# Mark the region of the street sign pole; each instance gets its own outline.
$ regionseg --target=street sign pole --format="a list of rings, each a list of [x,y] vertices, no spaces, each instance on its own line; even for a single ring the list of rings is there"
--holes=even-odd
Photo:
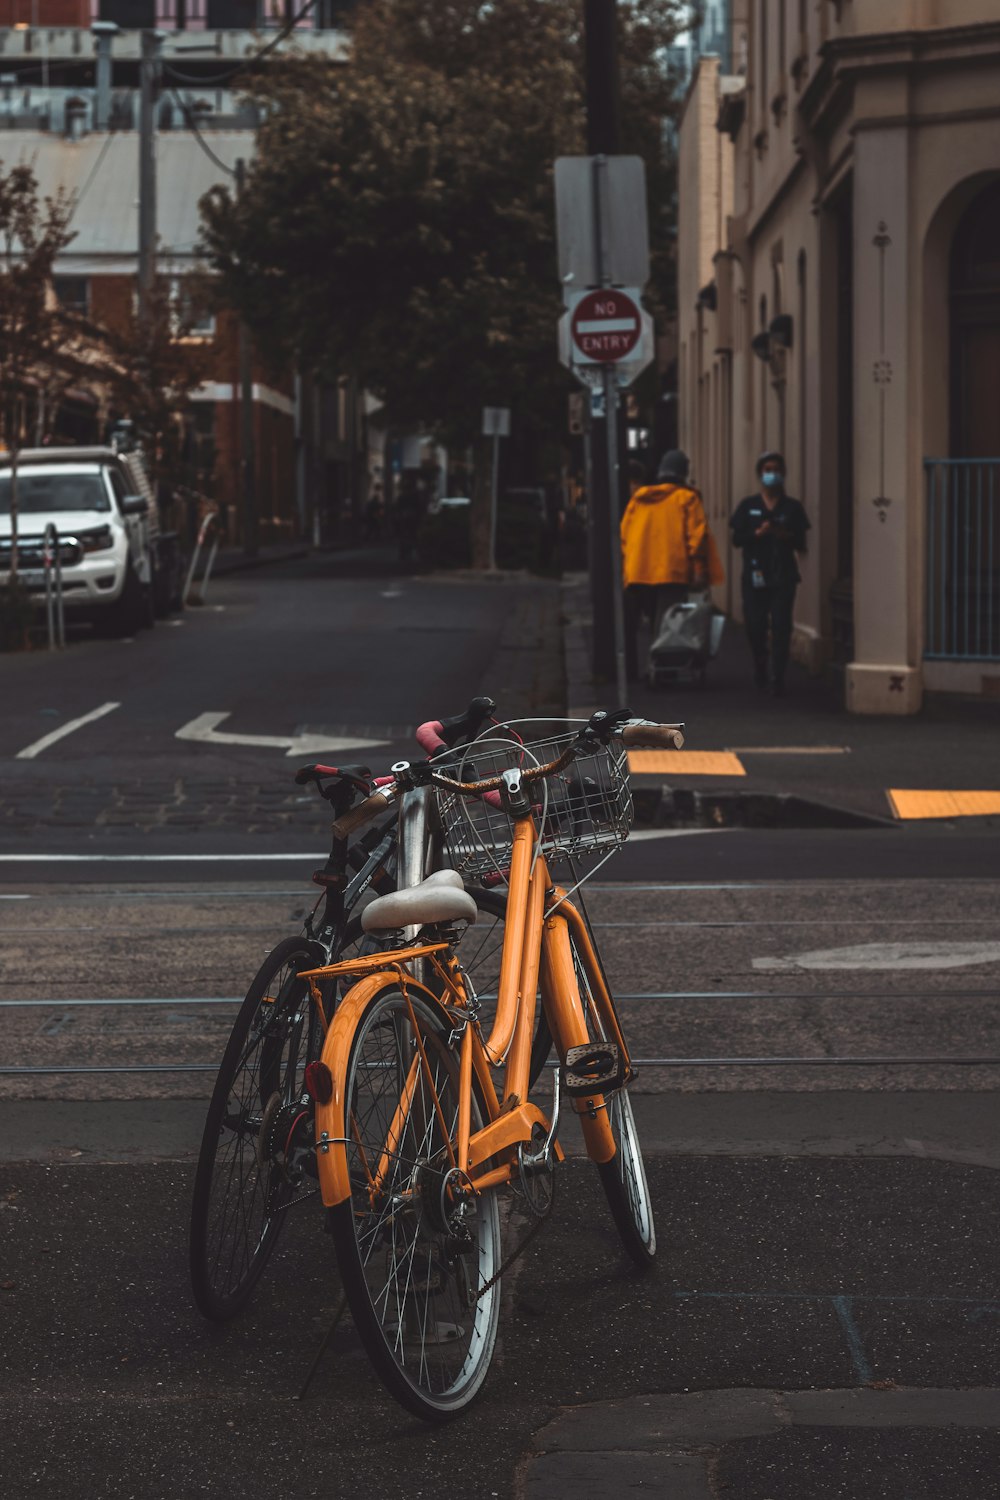
[[[494,429],[492,455],[491,514],[490,534],[489,567],[491,573],[497,569],[496,550],[498,507],[499,457],[500,433]]]
[[[611,566],[612,609],[617,702],[615,706],[621,708],[627,705],[627,694],[620,523],[618,498],[620,490],[618,430],[618,390],[614,366],[608,364],[603,371],[606,415],[606,443],[609,493],[611,498],[610,514],[609,551]]]
[[[490,530],[489,539],[489,571],[496,571],[496,548],[498,511],[500,437],[510,436],[510,408],[483,407],[482,432],[484,436],[492,436],[493,441],[492,454]]]
[[[610,580],[605,569],[603,579],[595,579],[591,586],[595,595],[602,584],[610,594],[611,634],[614,652],[614,671],[617,693],[617,708],[625,707],[627,691],[625,661],[620,526],[620,486],[618,444],[618,394],[614,365],[608,363],[603,370],[605,439],[604,447],[607,464],[608,567]],[[605,237],[605,216],[602,210],[606,173],[606,159],[603,154],[593,157],[594,248],[597,274],[601,287],[610,284],[608,248]],[[594,659],[596,664],[598,651],[595,646]]]
[[[620,544],[616,541],[612,554],[606,556],[600,539],[609,535],[608,526],[618,526],[619,500],[617,491],[609,486],[609,432],[616,415],[607,404],[604,416],[591,421],[591,452],[593,464],[588,498],[591,521],[590,536],[598,544],[591,549],[590,564],[592,615],[592,669],[596,678],[610,679],[613,675],[614,603],[613,579],[619,569]],[[587,151],[593,157],[615,155],[621,151],[619,107],[616,0],[583,0]],[[601,236],[598,206],[595,202],[595,251],[600,254]],[[593,279],[599,285],[605,285],[604,268]],[[599,184],[595,168],[595,199]]]

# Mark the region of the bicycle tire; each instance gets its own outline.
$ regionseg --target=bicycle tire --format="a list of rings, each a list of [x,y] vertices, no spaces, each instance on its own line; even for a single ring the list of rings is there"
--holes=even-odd
[[[655,1225],[647,1178],[630,1098],[627,1089],[620,1089],[606,1099],[608,1119],[616,1145],[615,1155],[608,1161],[596,1164],[612,1217],[626,1252],[640,1269],[649,1269],[654,1262],[656,1251]],[[582,1005],[590,1040],[607,1040],[598,1004],[593,995],[583,962],[571,932],[569,937]]]
[[[297,1189],[270,1154],[265,1165],[258,1148],[263,1128],[273,1129],[281,1109],[292,1106],[302,1093],[302,1071],[310,1056],[318,1052],[320,1043],[306,983],[295,978],[296,971],[326,962],[322,946],[303,937],[289,937],[272,949],[251,982],[230,1036],[211,1097],[196,1170],[191,1215],[189,1259],[193,1297],[203,1316],[223,1322],[237,1315],[249,1301],[273,1249]]]
[[[505,920],[507,896],[505,890],[466,886],[467,891],[474,899],[481,914],[493,920],[488,924],[479,923],[465,934],[458,951],[463,968],[471,980],[481,1000],[480,1021],[484,1036],[488,1036],[496,1006],[496,991],[503,937],[502,924]],[[534,1088],[552,1051],[552,1037],[543,1008],[539,1003],[531,1055],[530,1087]],[[375,952],[379,945],[375,939],[364,939],[360,916],[353,916],[347,924],[341,955],[345,957],[351,948],[366,951],[361,945],[365,941],[368,951]]]
[[[351,1101],[349,1138],[346,1148],[352,1195],[327,1212],[341,1276],[354,1324],[376,1373],[390,1392],[409,1412],[429,1422],[443,1422],[465,1410],[481,1389],[494,1352],[500,1305],[501,1238],[497,1192],[450,1194],[450,1167],[445,1130],[452,1141],[458,1114],[459,1058],[447,1045],[451,1027],[428,1001],[390,987],[374,996],[354,1024],[343,1085],[345,1098]],[[484,1116],[473,1088],[472,1129],[480,1128]],[[414,1024],[434,1090],[411,1042]]]

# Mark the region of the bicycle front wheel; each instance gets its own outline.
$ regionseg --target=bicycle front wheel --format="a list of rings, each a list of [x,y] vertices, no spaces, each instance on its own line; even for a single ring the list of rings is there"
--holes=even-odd
[[[645,1269],[652,1264],[656,1250],[656,1237],[652,1206],[643,1158],[628,1090],[622,1088],[605,1099],[609,1123],[617,1149],[610,1161],[598,1163],[598,1170],[612,1216],[625,1250],[639,1267]],[[571,933],[570,942],[579,991],[590,1041],[608,1040],[610,1029],[602,1018],[602,1005],[594,995],[581,954]]]
[[[454,1150],[459,1104],[459,1060],[447,1044],[449,1029],[431,1005],[412,995],[409,1003],[399,991],[383,991],[363,1011],[349,1049],[344,1096],[349,1103],[347,1156],[352,1196],[329,1211],[339,1266],[354,1323],[378,1376],[401,1405],[427,1421],[442,1421],[463,1411],[478,1393],[493,1357],[500,1306],[501,1233],[496,1192],[477,1195],[455,1163]],[[482,1110],[474,1093],[470,1115],[473,1132],[483,1124]]]
[[[190,1231],[190,1274],[195,1303],[206,1318],[225,1321],[243,1310],[259,1280],[291,1203],[316,1192],[316,1183],[302,1171],[302,1162],[312,1162],[312,1118],[301,1106],[304,1066],[318,1043],[307,984],[296,977],[299,971],[326,962],[322,947],[302,938],[287,938],[271,950],[251,984],[231,1033],[209,1106],[195,1180]]]

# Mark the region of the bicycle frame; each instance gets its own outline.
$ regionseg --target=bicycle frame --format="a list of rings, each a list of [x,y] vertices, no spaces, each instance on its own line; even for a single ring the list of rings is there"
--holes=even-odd
[[[516,1169],[518,1147],[530,1144],[536,1127],[548,1135],[551,1123],[542,1110],[527,1100],[535,1003],[540,981],[543,1007],[561,1062],[570,1047],[588,1044],[589,1036],[571,945],[572,936],[604,1034],[619,1045],[628,1077],[632,1075],[629,1056],[604,975],[584,919],[560,888],[553,886],[544,857],[535,853],[536,829],[532,813],[515,821],[496,1017],[492,1032],[486,1041],[470,1021],[460,967],[444,942],[419,943],[303,973],[323,1014],[318,980],[348,973],[358,976],[327,1028],[321,1056],[334,1082],[330,1100],[315,1103],[317,1155],[323,1202],[332,1208],[352,1196],[347,1161],[351,1135],[350,1106],[342,1092],[355,1031],[368,1005],[384,989],[402,993],[418,1043],[388,1135],[400,1132],[419,1069],[434,1101],[437,1097],[431,1073],[421,1047],[411,1000],[417,994],[441,1013],[461,1040],[459,1052],[459,1108],[453,1161],[477,1192],[509,1183]],[[616,1149],[603,1095],[573,1098],[589,1157],[599,1164],[613,1159]],[[434,969],[452,1003],[445,1002],[404,967],[420,961]],[[473,1079],[486,1123],[477,1131],[470,1130]],[[490,1067],[504,1065],[502,1096],[497,1095]],[[554,1139],[552,1149],[560,1161],[564,1153]],[[378,1167],[370,1183],[377,1186]]]

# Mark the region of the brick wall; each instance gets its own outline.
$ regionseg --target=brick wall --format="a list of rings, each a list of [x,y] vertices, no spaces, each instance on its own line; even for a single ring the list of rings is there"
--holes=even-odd
[[[32,25],[36,19],[39,27],[52,28],[75,27],[89,27],[91,23],[91,0],[0,0],[0,27],[22,24]]]

